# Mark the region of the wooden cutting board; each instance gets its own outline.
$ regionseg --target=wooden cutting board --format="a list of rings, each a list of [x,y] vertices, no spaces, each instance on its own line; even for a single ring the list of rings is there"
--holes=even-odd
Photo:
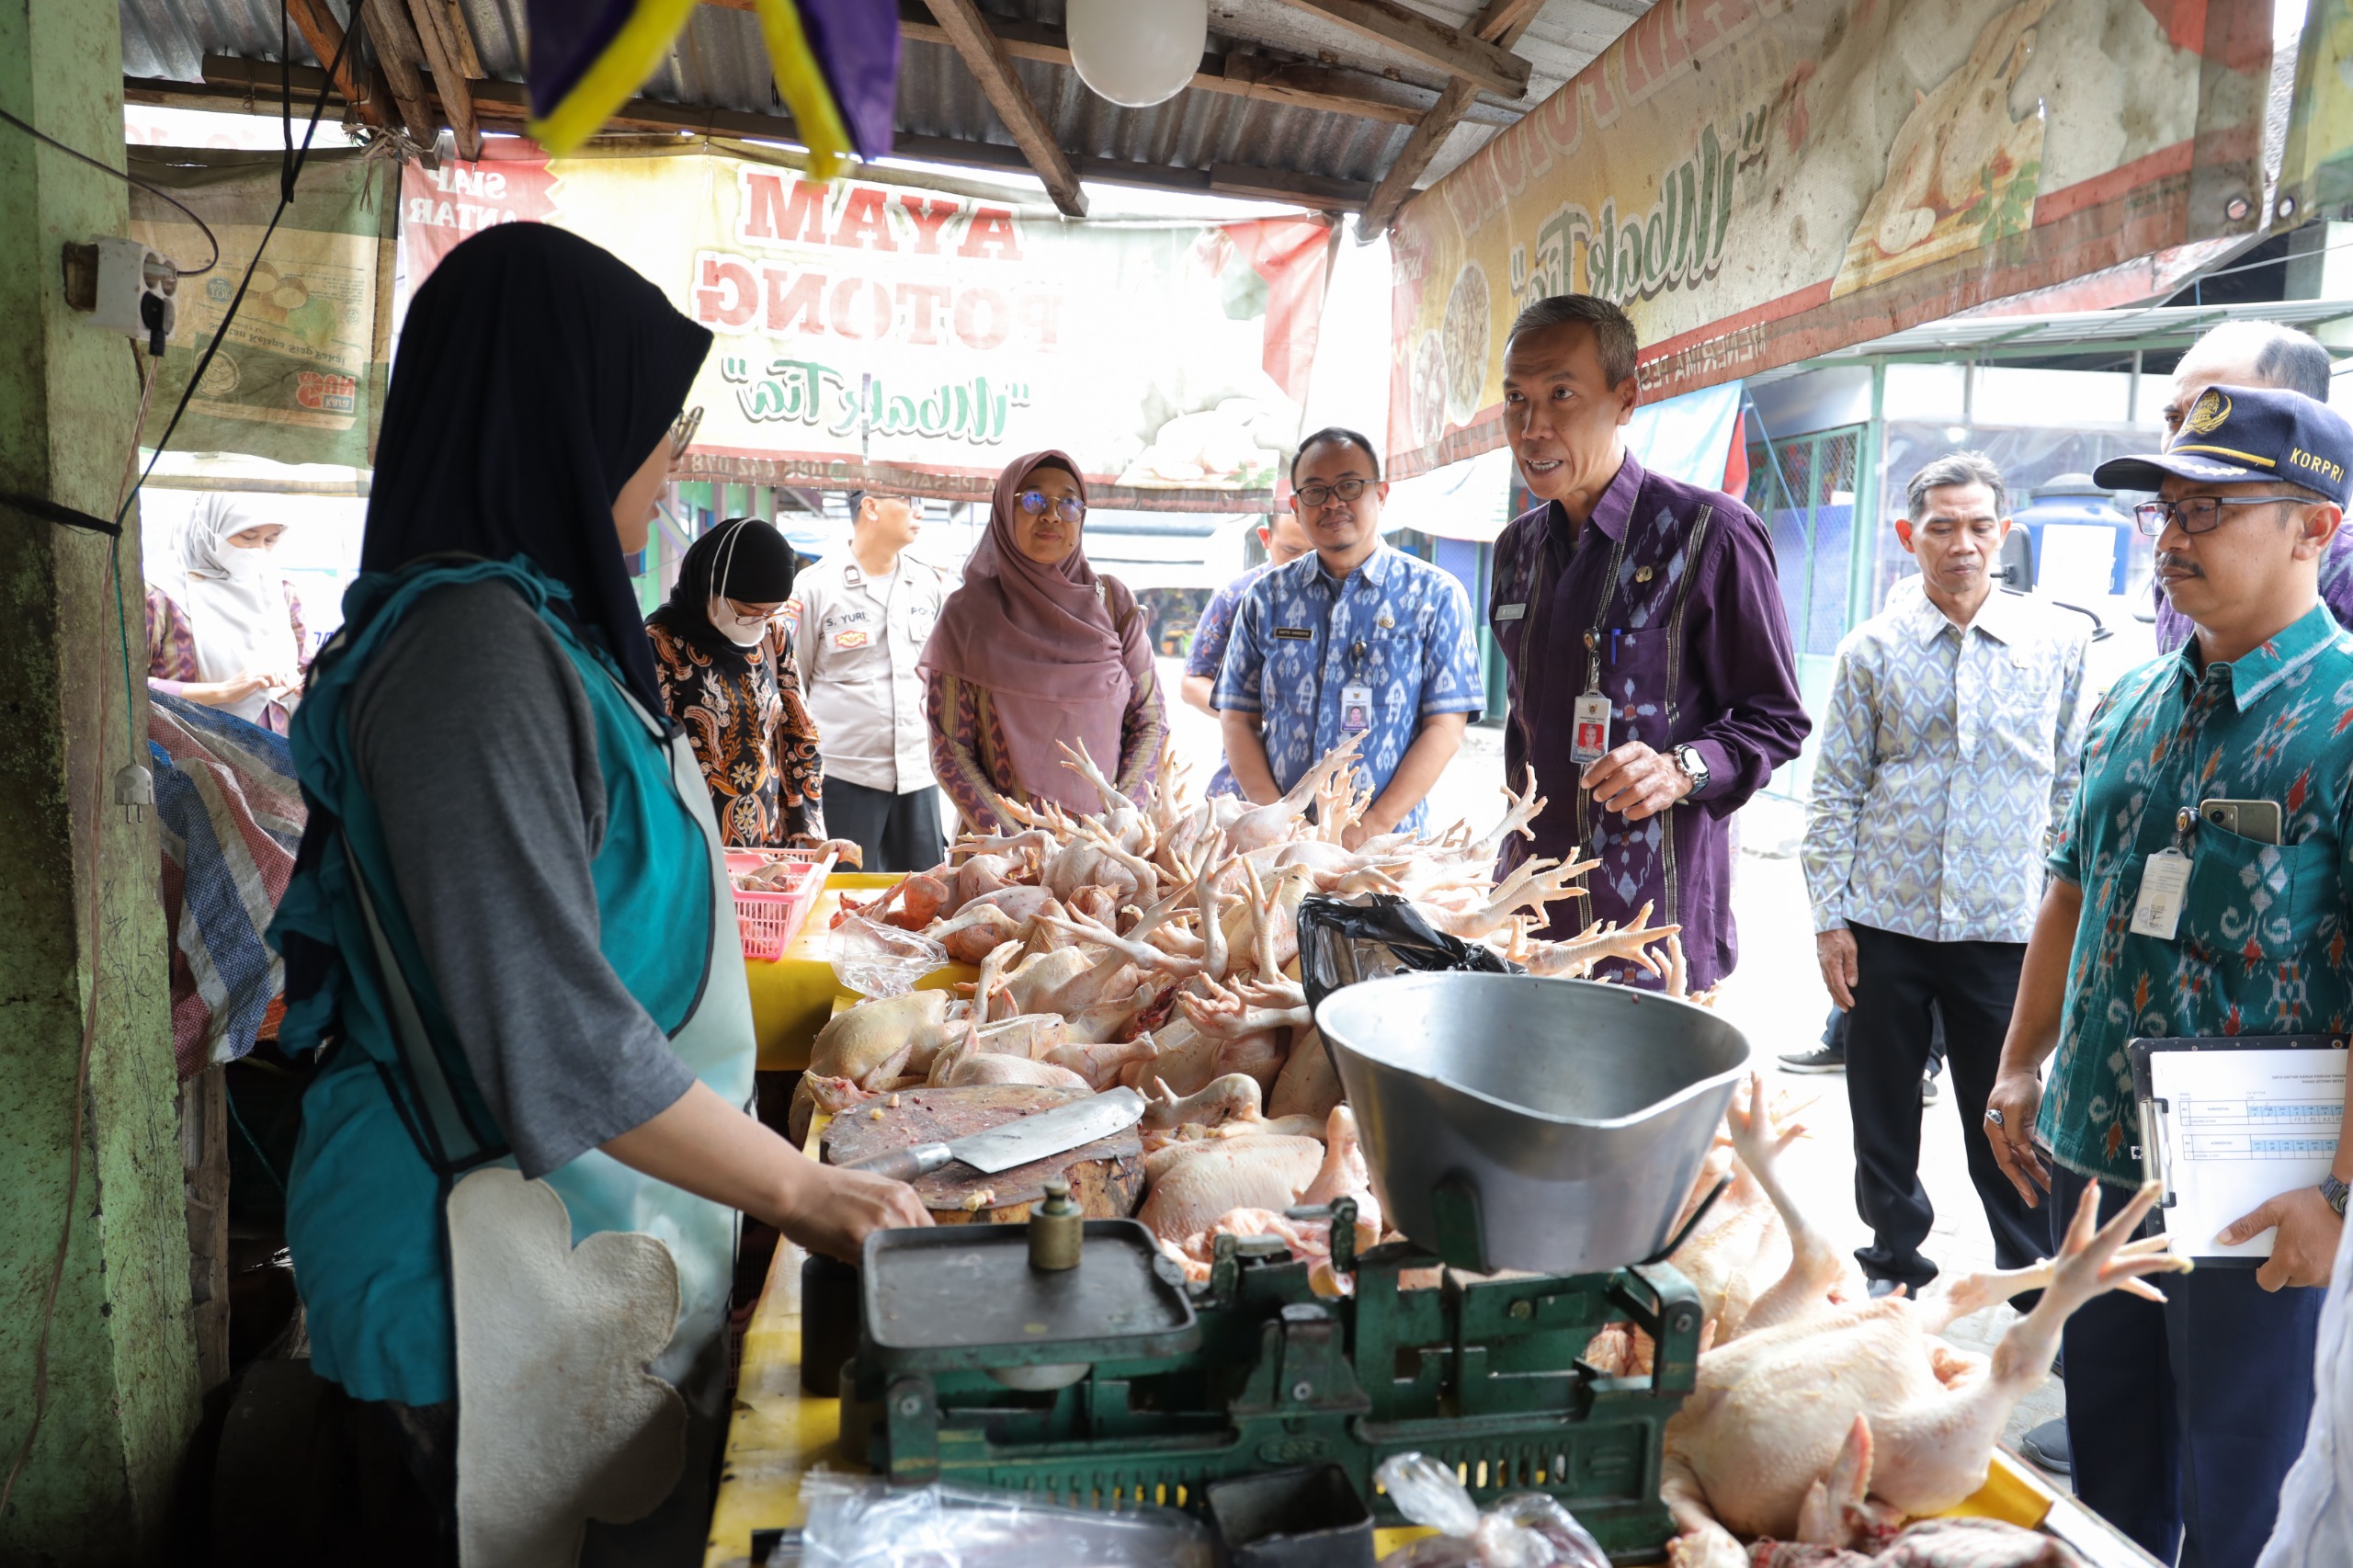
[[[1109,1137],[991,1176],[957,1162],[917,1180],[914,1187],[939,1224],[1025,1222],[1048,1177],[1063,1176],[1086,1218],[1130,1218],[1140,1201],[1144,1181],[1140,1131],[1132,1127]],[[821,1151],[827,1163],[847,1164],[891,1150],[930,1142],[949,1142],[1085,1096],[1087,1091],[1023,1085],[915,1088],[885,1096],[834,1118],[822,1135]]]

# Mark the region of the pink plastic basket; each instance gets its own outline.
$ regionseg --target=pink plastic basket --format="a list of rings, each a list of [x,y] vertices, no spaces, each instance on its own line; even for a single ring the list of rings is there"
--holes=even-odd
[[[770,960],[779,959],[805,925],[835,859],[833,852],[803,849],[756,850],[730,849],[724,858],[731,875],[752,871],[776,862],[795,867],[789,886],[774,891],[733,890],[744,955],[747,960]]]

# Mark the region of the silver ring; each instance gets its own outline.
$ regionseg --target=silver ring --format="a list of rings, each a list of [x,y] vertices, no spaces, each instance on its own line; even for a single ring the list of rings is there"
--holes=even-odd
[[[1989,1107],[1984,1113],[1984,1119],[1998,1128],[2006,1126],[2004,1114],[2000,1108]]]

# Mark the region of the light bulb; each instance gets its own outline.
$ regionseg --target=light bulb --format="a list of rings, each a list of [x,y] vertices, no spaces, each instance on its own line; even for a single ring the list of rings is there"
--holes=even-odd
[[[1068,0],[1066,28],[1073,64],[1086,85],[1101,97],[1127,107],[1143,108],[1164,102],[1187,86],[1199,69],[1207,41],[1208,10],[1206,0]]]

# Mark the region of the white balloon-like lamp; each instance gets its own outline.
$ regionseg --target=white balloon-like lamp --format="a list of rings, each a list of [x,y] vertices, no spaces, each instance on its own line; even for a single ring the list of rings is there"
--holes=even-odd
[[[1207,42],[1208,0],[1068,0],[1066,28],[1073,63],[1086,85],[1099,97],[1126,107],[1143,108],[1165,102],[1185,87],[1198,71]]]

